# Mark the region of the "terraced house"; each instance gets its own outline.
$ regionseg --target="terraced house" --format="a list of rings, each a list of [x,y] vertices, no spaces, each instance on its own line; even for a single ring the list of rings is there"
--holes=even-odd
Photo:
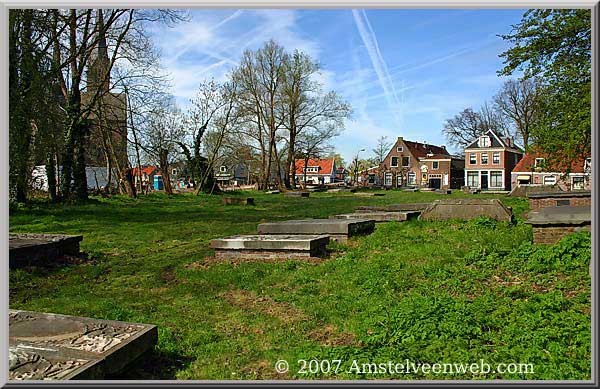
[[[399,136],[396,141],[379,167],[380,180],[384,187],[427,187],[437,189],[448,189],[452,187],[460,187],[462,181],[455,178],[463,176],[464,162],[462,158],[450,155],[444,146],[438,146],[405,140]]]
[[[523,150],[515,144],[513,139],[508,137],[502,137],[493,130],[489,130],[465,148],[465,185],[472,189],[489,190],[507,191],[511,189],[511,172],[519,162],[523,156]]]

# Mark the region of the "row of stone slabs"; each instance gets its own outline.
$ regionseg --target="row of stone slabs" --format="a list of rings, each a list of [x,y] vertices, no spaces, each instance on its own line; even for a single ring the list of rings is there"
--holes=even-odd
[[[261,223],[258,227],[258,235],[241,235],[211,240],[210,247],[215,249],[215,258],[220,259],[242,259],[255,260],[276,258],[285,259],[320,257],[326,255],[326,247],[331,240],[345,242],[350,237],[369,234],[375,230],[375,223],[391,221],[403,221],[418,217],[420,211],[412,209],[405,211],[383,211],[359,210],[355,213],[334,215],[327,219],[288,220],[289,221]],[[424,207],[418,205],[419,210]]]

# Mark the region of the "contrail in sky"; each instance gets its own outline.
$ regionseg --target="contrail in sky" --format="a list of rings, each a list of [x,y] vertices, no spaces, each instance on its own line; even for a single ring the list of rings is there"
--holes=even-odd
[[[370,57],[375,72],[384,91],[387,102],[396,120],[398,125],[403,126],[403,118],[399,113],[403,109],[402,104],[397,94],[388,69],[379,49],[377,39],[375,34],[371,27],[366,14],[364,10],[352,10],[353,16],[360,35]]]

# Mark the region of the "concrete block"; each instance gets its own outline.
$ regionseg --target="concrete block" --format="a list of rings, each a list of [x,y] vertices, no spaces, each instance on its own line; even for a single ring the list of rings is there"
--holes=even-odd
[[[224,205],[255,205],[254,200],[254,198],[250,197],[223,197],[221,200],[221,204]]]
[[[382,211],[385,212],[411,211],[421,211],[426,209],[432,203],[407,203],[403,204],[395,204],[379,206],[359,206],[355,208],[355,212],[361,213],[366,212]]]
[[[372,220],[377,223],[381,222],[396,221],[404,221],[417,218],[421,212],[419,211],[393,212],[387,212],[376,211],[372,212],[365,212],[334,215],[330,216],[330,219],[367,219]]]
[[[27,311],[9,310],[9,380],[58,380],[81,379],[102,379],[107,375],[121,371],[131,362],[153,348],[158,338],[156,326],[147,324],[95,319],[89,318]]]
[[[307,198],[310,196],[310,192],[304,191],[297,191],[295,192],[286,192],[283,194],[287,197],[303,197]]]
[[[240,235],[217,239],[213,239],[210,244],[210,247],[215,249],[215,257],[223,259],[258,259],[273,258],[290,259],[304,257],[320,257],[326,255],[326,247],[329,242],[329,237],[326,235]]]
[[[80,243],[83,239],[82,235],[42,234],[24,233],[14,233],[9,235],[9,268],[16,268],[33,265],[38,266],[47,265],[53,263],[61,258],[65,255],[77,255],[80,251]]]
[[[258,233],[261,235],[287,235],[291,234],[312,235],[316,234],[323,235],[327,235],[332,239],[338,241],[345,241],[350,237],[357,235],[369,234],[374,231],[375,224],[373,220],[363,219],[340,220],[330,219],[306,219],[304,220],[293,220],[278,222],[261,223],[258,227]]]

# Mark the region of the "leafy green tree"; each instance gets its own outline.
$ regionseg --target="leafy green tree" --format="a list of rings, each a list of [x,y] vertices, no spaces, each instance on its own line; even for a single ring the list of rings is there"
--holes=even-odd
[[[519,24],[515,25],[510,33],[500,37],[512,43],[512,47],[500,55],[504,60],[504,67],[498,73],[502,75],[509,75],[523,71],[523,79],[536,77],[540,82],[540,119],[530,131],[534,145],[566,163],[585,156],[589,156],[591,151],[591,11],[587,9],[536,9],[525,12]]]

